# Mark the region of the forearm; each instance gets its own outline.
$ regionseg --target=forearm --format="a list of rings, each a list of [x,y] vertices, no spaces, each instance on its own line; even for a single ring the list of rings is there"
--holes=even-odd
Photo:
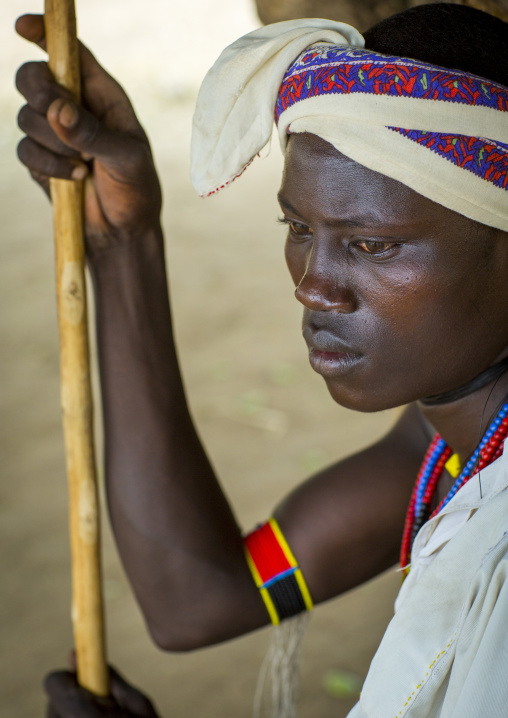
[[[155,229],[151,235],[108,250],[98,255],[91,267],[96,295],[99,354],[104,414],[107,490],[112,524],[122,559],[153,636],[159,644],[174,650],[223,640],[266,623],[265,613],[245,563],[239,528],[197,435],[190,417],[181,380],[172,332],[161,233]],[[237,610],[243,604],[248,610]]]
[[[148,140],[122,87],[102,68],[85,46],[79,45],[83,105],[75,105],[64,88],[58,87],[45,63],[27,63],[17,72],[16,85],[28,102],[19,113],[19,125],[26,135],[19,144],[18,155],[47,192],[50,176],[68,180],[76,171],[85,176],[83,214],[87,255],[96,290],[97,321],[106,441],[106,475],[111,517],[122,558],[150,628],[157,642],[172,648],[187,648],[226,638],[264,623],[264,610],[245,563],[239,529],[197,437],[188,412],[173,343],[167,293],[162,238],[158,223],[162,195]],[[43,17],[27,16],[17,23],[18,31],[41,46],[45,45]]]

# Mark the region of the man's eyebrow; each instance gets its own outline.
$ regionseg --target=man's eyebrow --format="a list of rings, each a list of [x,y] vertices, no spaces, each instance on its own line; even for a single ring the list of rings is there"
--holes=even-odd
[[[283,195],[282,195],[280,191],[277,195],[277,199],[279,204],[283,207],[287,209],[297,215],[299,215],[297,209],[292,206]]]
[[[331,219],[325,220],[324,225],[332,227],[361,227],[378,226],[383,223],[377,215],[373,213],[374,214],[366,214],[359,217],[355,217]],[[279,192],[277,196],[278,201],[282,208],[286,209],[298,216],[302,216],[296,208],[292,206],[290,202]]]

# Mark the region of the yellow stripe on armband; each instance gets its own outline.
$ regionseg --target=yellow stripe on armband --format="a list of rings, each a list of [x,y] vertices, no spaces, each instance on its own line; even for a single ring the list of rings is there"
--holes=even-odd
[[[302,612],[314,608],[311,596],[302,573],[294,556],[276,520],[272,518],[265,524],[260,526],[244,538],[246,559],[257,587],[258,587],[273,624],[277,625],[280,621]]]

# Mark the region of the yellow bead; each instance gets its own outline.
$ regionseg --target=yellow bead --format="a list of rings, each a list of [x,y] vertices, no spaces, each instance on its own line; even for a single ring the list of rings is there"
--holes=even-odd
[[[460,458],[458,454],[454,453],[448,460],[445,464],[446,469],[453,478],[458,477],[460,473],[462,468]]]

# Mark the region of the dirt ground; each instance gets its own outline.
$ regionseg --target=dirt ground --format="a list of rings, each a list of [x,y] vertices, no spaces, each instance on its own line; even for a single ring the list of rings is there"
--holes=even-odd
[[[224,45],[257,25],[249,0],[194,0],[186,5],[165,0],[148,0],[138,5],[126,0],[88,0],[79,10],[81,34],[127,88],[151,137],[164,188],[164,216],[178,343],[192,408],[199,430],[243,526],[247,529],[270,514],[271,507],[301,479],[328,463],[378,438],[394,420],[394,414],[358,415],[334,406],[320,378],[309,369],[299,329],[299,311],[282,258],[283,230],[276,226],[277,208],[275,198],[281,165],[277,146],[268,159],[257,160],[244,177],[219,196],[206,201],[197,199],[188,179],[188,152],[190,119],[199,79]],[[15,160],[15,146],[19,138],[13,122],[21,101],[11,85],[14,68],[25,59],[43,56],[15,37],[11,29],[15,17],[25,11],[40,11],[42,2],[30,7],[22,0],[1,0],[0,13],[1,370],[3,379],[1,410],[2,473],[1,487],[0,716],[8,718],[38,718],[43,715],[42,674],[65,663],[71,639],[65,474],[60,423],[57,337],[54,301],[50,211],[47,202]],[[163,716],[249,717],[257,673],[270,636],[266,630],[221,646],[187,655],[164,655],[150,643],[104,522],[105,589],[110,660],[154,698]],[[300,718],[341,718],[355,701],[331,696],[322,686],[328,670],[350,671],[363,678],[392,610],[399,579],[394,572],[315,611],[304,642]]]

